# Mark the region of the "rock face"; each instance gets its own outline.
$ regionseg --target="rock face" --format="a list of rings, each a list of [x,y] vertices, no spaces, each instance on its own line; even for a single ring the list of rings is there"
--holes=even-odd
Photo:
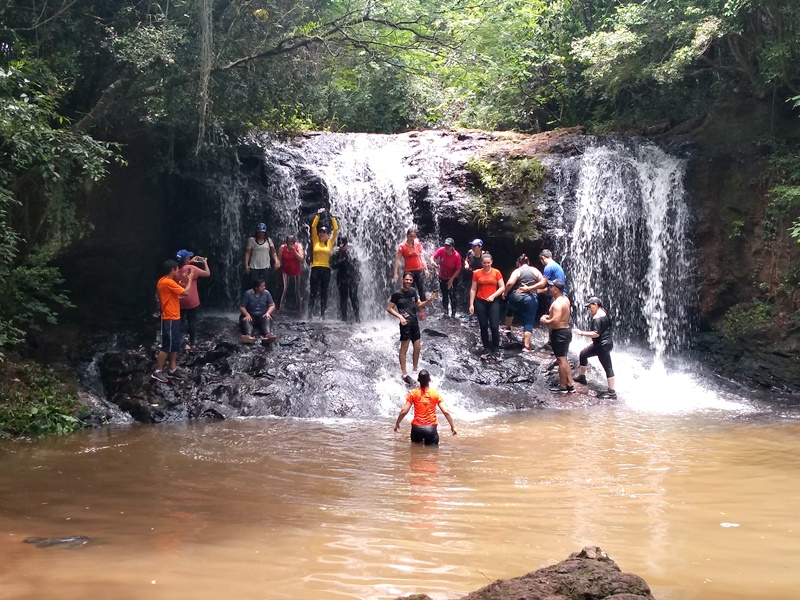
[[[123,339],[119,348],[101,352],[96,360],[106,398],[138,421],[152,423],[208,418],[215,419],[245,416],[346,417],[381,416],[381,402],[386,392],[390,406],[400,408],[407,389],[401,382],[397,359],[398,335],[394,327],[365,325],[357,326],[331,321],[304,322],[279,320],[275,329],[280,339],[270,348],[240,343],[236,322],[225,318],[201,319],[197,349],[179,356],[179,367],[189,375],[186,380],[164,384],[151,379],[157,347],[152,340],[134,336]],[[434,379],[444,378],[448,389],[460,392],[474,408],[507,411],[550,406],[584,406],[608,401],[598,399],[589,388],[578,385],[579,393],[559,397],[546,389],[554,375],[552,354],[545,351],[523,355],[520,340],[506,338],[503,362],[481,361],[478,356],[479,332],[477,325],[429,318],[422,326],[421,368],[429,369]]]
[[[463,600],[654,600],[648,585],[642,578],[636,575],[622,572],[615,562],[598,547],[586,547],[558,564],[538,570],[518,578],[499,580],[462,598]],[[409,595],[397,600],[430,600],[428,595]]]

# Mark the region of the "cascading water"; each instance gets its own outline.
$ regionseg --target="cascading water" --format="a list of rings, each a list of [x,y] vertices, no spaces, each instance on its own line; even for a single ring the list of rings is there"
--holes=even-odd
[[[617,339],[631,341],[645,339],[654,351],[656,363],[661,363],[668,353],[681,348],[687,338],[696,297],[693,285],[693,249],[688,233],[690,223],[683,185],[685,160],[670,155],[652,144],[624,144],[616,142],[590,145],[582,155],[555,166],[561,173],[560,181],[568,183],[560,190],[559,197],[574,197],[574,211],[566,210],[562,227],[556,230],[556,239],[563,254],[563,265],[568,274],[570,293],[579,315],[585,300],[594,295],[602,297],[615,322]]]

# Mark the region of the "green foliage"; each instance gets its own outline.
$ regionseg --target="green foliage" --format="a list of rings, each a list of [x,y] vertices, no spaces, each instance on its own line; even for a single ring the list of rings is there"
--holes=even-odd
[[[733,340],[745,338],[751,334],[763,328],[772,322],[774,314],[772,307],[768,303],[761,301],[757,301],[749,304],[737,304],[730,308],[726,314],[722,323],[722,330],[726,337]]]
[[[83,190],[86,183],[100,180],[114,152],[112,145],[98,141],[85,134],[62,127],[67,121],[55,110],[60,98],[67,90],[41,61],[20,60],[0,69],[0,220],[0,282],[0,347],[20,342],[26,330],[43,321],[54,322],[54,307],[69,305],[65,297],[54,290],[60,282],[57,270],[45,264],[62,247],[82,231],[76,212],[76,198]]]
[[[484,161],[477,157],[471,157],[464,166],[470,177],[472,186],[476,193],[474,207],[475,219],[481,226],[486,227],[499,215],[502,204],[506,202],[517,202],[526,200],[540,189],[545,177],[545,167],[536,158],[504,159],[500,161]]]
[[[770,160],[770,166],[765,173],[765,177],[769,186],[768,193],[770,200],[765,210],[764,217],[764,226],[765,238],[769,240],[774,239],[781,233],[787,230],[787,225],[791,225],[788,229],[791,236],[796,238],[794,225],[800,215],[800,157],[785,146],[779,146]]]
[[[83,424],[77,416],[77,399],[56,376],[52,371],[33,364],[12,364],[7,362],[0,365],[0,436],[37,436],[49,434],[63,434],[82,428]]]
[[[732,221],[729,225],[729,229],[728,236],[729,239],[737,239],[741,237],[743,233],[744,223],[743,219],[737,219]]]

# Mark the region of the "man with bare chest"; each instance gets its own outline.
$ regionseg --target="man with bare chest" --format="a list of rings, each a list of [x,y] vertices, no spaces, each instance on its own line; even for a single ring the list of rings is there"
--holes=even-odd
[[[548,280],[547,286],[553,299],[548,314],[541,317],[540,321],[550,329],[550,343],[558,363],[559,385],[551,387],[550,390],[557,393],[574,393],[575,389],[570,366],[567,357],[569,346],[572,339],[572,333],[569,325],[570,313],[570,303],[564,292],[565,286],[561,279]]]

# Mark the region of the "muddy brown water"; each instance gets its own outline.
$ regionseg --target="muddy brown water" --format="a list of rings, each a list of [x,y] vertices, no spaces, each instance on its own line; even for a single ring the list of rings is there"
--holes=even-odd
[[[421,591],[436,599],[457,598],[497,578],[514,577],[556,562],[587,544],[600,545],[625,570],[645,577],[659,600],[796,599],[800,588],[800,421],[791,418],[751,417],[717,412],[659,415],[618,407],[571,410],[546,410],[459,421],[459,436],[452,438],[444,425],[440,449],[409,447],[408,423],[395,435],[392,417],[373,421],[313,421],[266,419],[102,429],[34,442],[0,442],[0,598],[27,599],[301,599],[389,598]],[[51,537],[89,535],[93,542],[81,548],[40,548],[22,542],[28,536]]]

